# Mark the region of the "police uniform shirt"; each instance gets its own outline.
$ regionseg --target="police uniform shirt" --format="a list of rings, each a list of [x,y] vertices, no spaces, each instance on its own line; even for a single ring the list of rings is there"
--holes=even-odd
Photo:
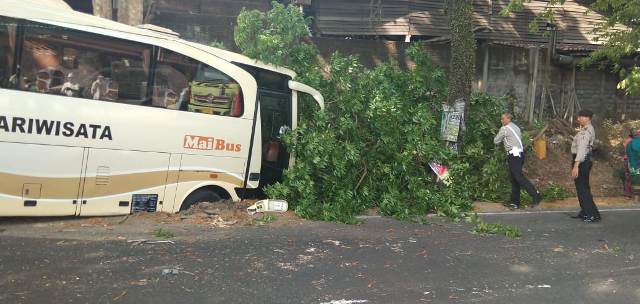
[[[521,131],[519,127],[512,122],[511,122],[506,126],[501,127],[497,135],[495,136],[494,141],[495,144],[499,144],[502,142],[504,143],[504,147],[507,152],[511,151],[515,147],[519,149],[522,149],[519,138],[521,138]],[[507,127],[512,127],[510,128],[517,134],[517,138],[515,134]]]
[[[590,124],[585,127],[580,129],[577,134],[574,138],[572,143],[571,150],[572,154],[576,155],[575,162],[581,162],[585,161],[586,157],[591,154],[594,141],[595,141],[595,131],[592,125]]]

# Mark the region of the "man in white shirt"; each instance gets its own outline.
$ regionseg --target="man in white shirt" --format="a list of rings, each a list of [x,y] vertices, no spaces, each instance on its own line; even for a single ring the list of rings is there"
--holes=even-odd
[[[523,175],[522,170],[524,163],[524,147],[521,140],[521,132],[519,127],[512,122],[513,116],[509,113],[504,113],[501,117],[502,126],[494,139],[495,144],[503,143],[505,149],[508,154],[508,164],[511,182],[512,186],[511,199],[509,207],[513,209],[520,208],[520,191],[522,186],[533,199],[531,207],[536,208],[542,200],[542,196],[528,179]]]

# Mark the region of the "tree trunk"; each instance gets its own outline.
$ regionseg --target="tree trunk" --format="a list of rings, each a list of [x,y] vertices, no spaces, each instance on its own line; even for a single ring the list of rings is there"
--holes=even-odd
[[[143,0],[118,0],[118,21],[126,24],[135,26],[141,24],[144,16],[144,5]]]
[[[100,17],[108,19],[112,19],[112,0],[92,0],[94,15]]]
[[[476,72],[475,67],[475,54],[476,44],[473,29],[473,0],[447,0],[447,8],[449,19],[449,26],[451,37],[451,58],[449,74],[449,95],[447,101],[449,105],[454,105],[456,101],[464,101],[465,107],[465,116],[469,115],[468,111],[472,87]],[[459,143],[463,142],[465,127],[465,119],[462,119],[461,132],[459,139]]]

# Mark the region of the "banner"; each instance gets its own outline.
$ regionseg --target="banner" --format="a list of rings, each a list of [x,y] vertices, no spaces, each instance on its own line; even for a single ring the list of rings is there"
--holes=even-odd
[[[438,177],[438,180],[441,180],[446,186],[450,185],[448,167],[444,166],[437,162],[431,162],[429,165],[433,171]]]
[[[463,100],[459,100],[455,102],[453,108],[447,104],[443,104],[443,110],[441,128],[441,139],[448,142],[457,142],[459,137],[460,129],[463,124],[464,118],[464,108],[465,104]]]

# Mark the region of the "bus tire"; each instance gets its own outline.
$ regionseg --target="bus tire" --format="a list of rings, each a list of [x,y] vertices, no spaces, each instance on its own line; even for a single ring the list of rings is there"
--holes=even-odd
[[[209,189],[199,189],[190,194],[184,201],[181,206],[180,211],[189,209],[192,205],[203,202],[216,202],[222,200],[221,196],[213,190]]]

